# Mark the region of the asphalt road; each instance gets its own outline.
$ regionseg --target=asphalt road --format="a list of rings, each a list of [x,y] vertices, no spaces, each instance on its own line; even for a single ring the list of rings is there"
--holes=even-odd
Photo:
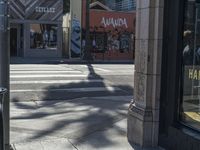
[[[11,65],[11,79],[10,77],[11,85],[11,101],[27,101],[50,100],[68,100],[76,98],[98,96],[108,96],[129,95],[133,95],[133,76],[134,66],[125,64],[121,65],[120,64],[112,65],[99,64],[99,65],[44,65],[35,65]]]

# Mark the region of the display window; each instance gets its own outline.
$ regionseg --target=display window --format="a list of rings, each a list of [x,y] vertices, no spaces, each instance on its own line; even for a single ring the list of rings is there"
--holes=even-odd
[[[47,24],[31,24],[30,27],[30,45],[31,49],[56,49],[57,47],[57,25]]]
[[[181,110],[180,116],[181,122],[188,126],[200,131],[200,3],[197,1],[185,0],[185,5],[184,26],[183,36],[182,63],[182,78],[181,82],[182,88],[181,97],[180,112]]]

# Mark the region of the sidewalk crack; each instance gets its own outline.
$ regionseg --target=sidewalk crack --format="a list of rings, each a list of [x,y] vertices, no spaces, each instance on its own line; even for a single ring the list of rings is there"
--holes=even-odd
[[[68,139],[67,139],[70,144],[77,150],[79,149]]]

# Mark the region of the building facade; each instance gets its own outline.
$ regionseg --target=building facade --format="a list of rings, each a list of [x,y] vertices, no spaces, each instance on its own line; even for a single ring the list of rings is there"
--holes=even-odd
[[[71,17],[70,22],[70,26],[69,49],[69,58],[74,59],[80,59],[81,57],[81,43],[82,35],[81,37],[82,31],[81,32],[82,24],[82,0],[75,0],[77,1],[71,0],[70,3],[70,13]]]
[[[126,11],[124,12],[128,11],[132,11],[135,10],[136,6],[136,0],[107,0],[106,2],[105,0],[105,5],[112,9],[112,10],[119,11]]]
[[[95,2],[91,4],[90,5],[90,43],[91,50],[90,50],[95,60],[133,60],[134,58],[135,40],[135,25],[136,19],[135,14],[135,10],[129,11],[128,10],[124,12],[113,10],[106,6],[110,6],[109,5],[105,5],[99,2]],[[86,6],[86,2],[87,1],[83,0],[82,27],[82,40],[86,39],[85,38],[86,16],[86,9],[85,11]]]
[[[61,0],[10,0],[10,21],[9,19],[10,27],[10,50],[11,56],[28,57],[62,57],[62,25],[63,5],[63,1]]]
[[[200,0],[156,0],[137,0],[136,31],[136,46],[134,99],[130,104],[128,116],[128,138],[131,143],[137,144],[143,147],[162,147],[167,150],[200,150],[200,112],[199,83],[200,77],[199,64],[199,49],[200,45],[199,26]]]

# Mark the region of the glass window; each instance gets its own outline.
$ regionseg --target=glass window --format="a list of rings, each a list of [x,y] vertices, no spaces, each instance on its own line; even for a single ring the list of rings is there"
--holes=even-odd
[[[57,46],[57,25],[45,24],[31,24],[30,27],[30,47],[33,49],[55,49]]]
[[[182,85],[183,89],[182,94],[183,92],[181,104],[180,110],[181,108],[181,121],[187,125],[192,127],[198,130],[200,130],[200,3],[194,0],[193,1],[189,0],[184,0],[186,1],[185,10],[184,21],[183,42],[183,59],[182,72],[183,76]]]

